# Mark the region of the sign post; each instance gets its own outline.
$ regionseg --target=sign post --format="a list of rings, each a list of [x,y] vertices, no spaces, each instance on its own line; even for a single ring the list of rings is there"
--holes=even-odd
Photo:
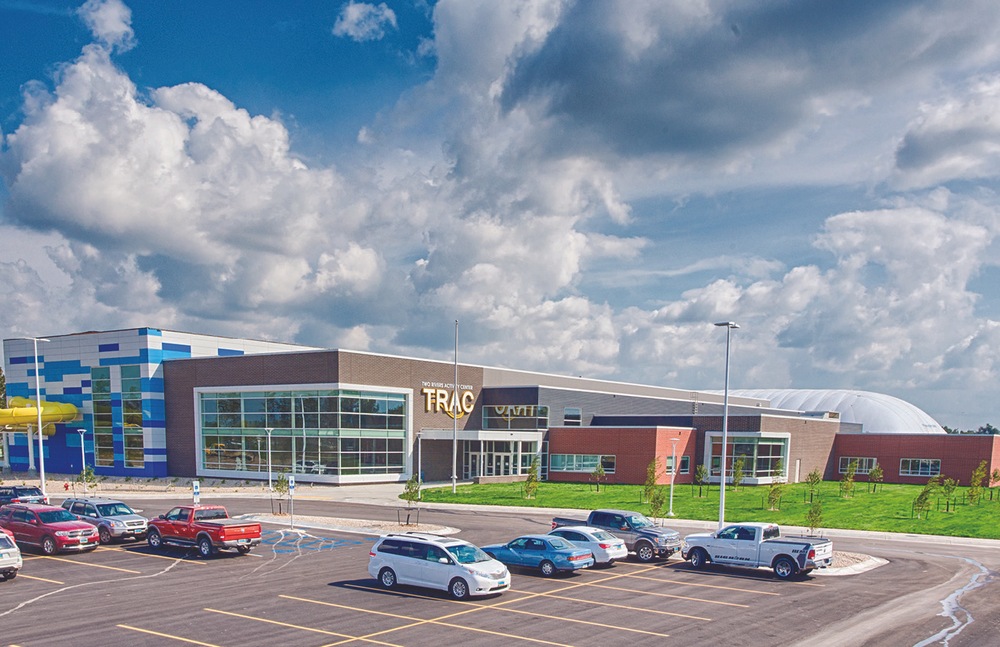
[[[290,474],[288,477],[289,508],[290,516],[290,527],[294,529],[294,502],[295,480],[294,474]]]
[[[200,481],[196,480],[191,481],[193,496],[193,503],[197,505],[200,503]]]

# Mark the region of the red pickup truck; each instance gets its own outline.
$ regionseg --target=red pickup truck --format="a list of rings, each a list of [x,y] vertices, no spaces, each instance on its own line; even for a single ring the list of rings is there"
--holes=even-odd
[[[149,521],[147,539],[148,545],[154,549],[159,549],[166,544],[197,547],[199,554],[204,557],[210,556],[220,549],[234,548],[241,554],[248,554],[252,547],[259,545],[261,541],[261,525],[256,522],[246,522],[230,518],[225,507],[216,505],[185,505],[173,508],[169,512]]]

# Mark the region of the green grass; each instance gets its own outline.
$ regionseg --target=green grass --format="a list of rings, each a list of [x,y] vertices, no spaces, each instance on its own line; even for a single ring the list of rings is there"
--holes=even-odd
[[[840,496],[840,482],[823,482],[812,496],[822,504],[822,528],[831,528],[1000,539],[1000,489],[988,490],[984,488],[981,503],[969,506],[966,497],[967,488],[958,488],[950,504],[938,495],[932,498],[932,508],[926,518],[916,519],[911,505],[924,486],[891,484],[880,485],[877,492],[869,492],[869,484],[862,482],[856,483],[853,496],[846,498]],[[523,483],[461,485],[453,495],[450,487],[423,489],[422,501],[431,502],[576,509],[619,508],[635,510],[649,514],[649,507],[642,499],[642,485],[602,485],[599,492],[592,485],[542,482],[535,498],[529,500],[523,498]],[[787,485],[778,510],[768,510],[766,486],[745,486],[735,490],[729,487],[726,493],[726,519],[733,521],[765,521],[794,526],[808,526],[806,516],[810,506],[808,488],[805,483]],[[675,486],[673,510],[677,518],[709,521],[718,519],[719,490],[717,486],[702,486],[700,497],[698,487],[684,484]]]

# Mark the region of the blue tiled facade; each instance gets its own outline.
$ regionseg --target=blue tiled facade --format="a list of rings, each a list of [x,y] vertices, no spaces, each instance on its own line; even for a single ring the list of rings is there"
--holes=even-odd
[[[44,437],[45,471],[54,474],[77,474],[81,472],[81,435],[78,430],[83,429],[84,459],[97,475],[147,477],[167,477],[164,390],[161,365],[164,360],[197,357],[227,356],[296,350],[308,347],[262,341],[227,338],[147,328],[128,329],[56,336],[38,342],[39,390],[43,401],[71,403],[81,413],[76,421],[55,424],[54,434]],[[7,396],[35,399],[35,369],[34,344],[31,339],[8,339],[3,342]],[[3,433],[0,464],[14,471],[28,471],[36,468],[37,436],[29,450],[27,433]],[[107,375],[99,390],[96,417],[94,383],[95,368],[100,376]],[[123,395],[123,372],[138,379],[126,379],[128,392]]]

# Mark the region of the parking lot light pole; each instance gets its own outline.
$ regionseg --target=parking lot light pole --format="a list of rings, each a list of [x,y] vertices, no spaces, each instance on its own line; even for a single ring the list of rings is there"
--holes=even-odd
[[[674,517],[675,515],[673,511],[674,485],[675,477],[677,472],[676,455],[676,449],[678,438],[672,438],[671,440],[672,446],[670,487],[668,517]]]
[[[37,425],[36,429],[38,436],[38,467],[40,483],[40,489],[47,502],[46,480],[45,475],[43,440],[42,413],[40,393],[40,373],[38,355],[38,342],[49,342],[49,339],[34,337],[30,337],[33,342],[35,377],[35,386],[37,421]]]
[[[85,495],[87,491],[87,479],[83,476],[86,469],[84,437],[87,430],[84,428],[79,428],[75,430],[80,434],[81,454],[81,477],[83,481],[84,489]]]
[[[738,329],[739,325],[734,322],[728,321],[713,324],[718,327],[725,327],[727,331],[726,346],[724,393],[724,402],[722,426],[720,473],[720,488],[719,521],[718,529],[722,529],[725,523],[725,500],[726,478],[726,458],[728,437],[727,433],[728,429],[729,385],[730,363],[731,333],[733,329]]]
[[[273,429],[269,428],[264,428],[267,435],[267,449],[268,471],[268,490],[273,492],[272,477],[271,448],[271,436]]]

